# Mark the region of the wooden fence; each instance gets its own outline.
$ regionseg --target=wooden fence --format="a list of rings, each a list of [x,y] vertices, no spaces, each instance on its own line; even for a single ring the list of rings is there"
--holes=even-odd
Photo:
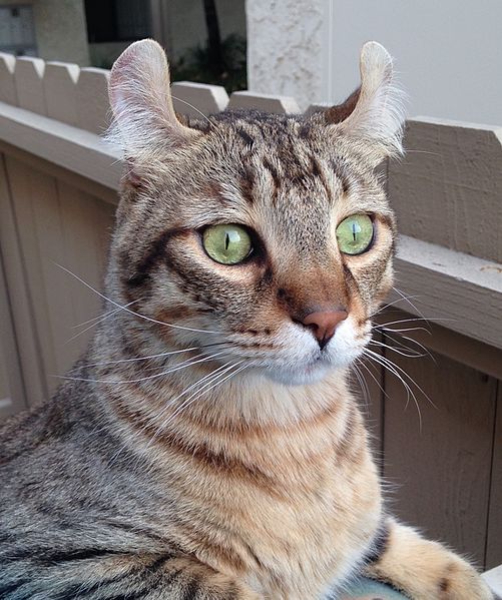
[[[429,399],[407,380],[417,396],[421,416],[403,384],[391,372],[366,364],[361,396],[367,408],[383,475],[393,488],[390,502],[398,516],[421,526],[430,536],[441,538],[488,569],[502,561],[502,128],[415,118],[407,123],[406,158],[386,166],[389,198],[398,216],[401,234],[396,260],[397,290],[389,301],[394,306],[381,314],[381,323],[392,323],[424,314],[431,320],[425,332],[421,321],[398,323],[388,328],[405,329],[399,333],[385,332],[376,340],[390,347],[376,346],[383,360],[393,359],[395,372],[409,374]],[[59,63],[45,63],[39,59],[0,55],[0,412],[4,416],[47,398],[59,384],[56,376],[64,373],[86,346],[101,305],[98,297],[56,265],[62,265],[99,290],[113,221],[121,164],[98,136],[106,127],[109,111],[106,92],[108,71]],[[238,92],[229,98],[223,88],[193,83],[174,83],[176,110],[194,117],[226,109],[251,107],[278,112],[298,112],[295,99]],[[419,347],[407,337],[426,346],[433,358],[408,358],[402,346]]]

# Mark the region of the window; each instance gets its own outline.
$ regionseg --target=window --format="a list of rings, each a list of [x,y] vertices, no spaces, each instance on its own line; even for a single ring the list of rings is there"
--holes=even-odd
[[[36,42],[32,7],[28,5],[20,5],[10,6],[0,6],[0,51],[8,52],[18,55],[36,55]]]
[[[149,3],[142,0],[85,0],[85,7],[88,35],[88,42],[95,43],[133,41],[152,36],[150,7]]]

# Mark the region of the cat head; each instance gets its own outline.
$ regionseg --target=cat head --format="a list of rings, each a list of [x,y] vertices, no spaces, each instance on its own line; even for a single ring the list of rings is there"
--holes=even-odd
[[[392,60],[385,49],[375,42],[366,43],[361,52],[361,87],[341,105],[310,116],[265,114],[257,111],[225,112],[189,124],[175,114],[169,88],[169,71],[164,52],[157,43],[147,40],[133,44],[116,61],[110,77],[110,100],[114,115],[113,136],[121,145],[127,167],[123,179],[107,293],[149,320],[128,316],[132,324],[169,348],[194,347],[221,363],[242,363],[288,385],[319,380],[329,369],[345,367],[361,354],[370,337],[371,318],[392,285],[392,258],[395,235],[394,219],[375,169],[385,158],[400,154],[403,117],[401,98],[393,84]]]

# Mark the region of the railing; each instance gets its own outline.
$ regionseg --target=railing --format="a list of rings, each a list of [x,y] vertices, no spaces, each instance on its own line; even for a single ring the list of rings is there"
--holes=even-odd
[[[401,234],[396,259],[397,289],[391,300],[403,309],[395,321],[424,313],[430,320],[431,335],[420,330],[382,335],[381,357],[395,361],[394,371],[408,373],[428,395],[430,402],[415,388],[420,407],[422,426],[412,399],[408,402],[406,388],[390,373],[374,366],[366,379],[369,418],[382,459],[383,475],[401,485],[395,505],[397,513],[474,557],[482,567],[502,563],[502,269],[502,128],[424,119],[409,120],[406,137],[407,157],[386,166],[388,194],[399,220]],[[99,290],[114,215],[121,164],[98,136],[108,125],[107,71],[0,54],[0,324],[0,415],[34,404],[52,393],[59,382],[55,375],[62,375],[87,345],[94,321],[78,326],[100,314],[100,299],[55,264],[62,265]],[[299,111],[295,99],[238,92],[228,97],[224,88],[192,83],[173,83],[176,110],[193,118],[231,108],[256,108],[281,113]],[[426,345],[436,360],[403,357],[401,344],[413,344],[408,337]],[[383,313],[382,322],[394,320],[390,310]],[[398,328],[409,329],[417,323],[411,320]],[[410,302],[401,300],[400,293],[410,297]]]

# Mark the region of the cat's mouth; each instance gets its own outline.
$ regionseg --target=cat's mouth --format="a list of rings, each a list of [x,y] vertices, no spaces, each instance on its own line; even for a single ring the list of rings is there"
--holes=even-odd
[[[293,368],[270,368],[266,370],[267,376],[273,380],[288,385],[302,385],[315,383],[323,379],[329,370],[333,369],[333,364],[324,351],[320,351],[318,355],[309,361],[304,365],[299,365]]]

